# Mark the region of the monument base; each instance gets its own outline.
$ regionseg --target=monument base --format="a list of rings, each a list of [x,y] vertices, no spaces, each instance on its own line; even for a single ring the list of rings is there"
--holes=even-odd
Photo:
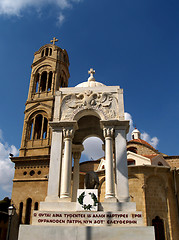
[[[149,240],[155,240],[154,233],[154,229],[151,225],[151,227],[113,227],[111,230],[111,227],[89,227],[81,226],[83,227],[71,226],[66,227],[64,226],[51,226],[43,225],[45,226],[25,225],[20,225],[19,236],[18,240],[47,240],[51,239],[56,240],[97,240],[95,239],[102,240],[144,240],[142,239]]]
[[[105,201],[107,202],[100,202],[98,205],[98,211],[106,211],[104,212],[111,211],[136,211],[136,203],[134,202],[109,202]],[[71,211],[76,211],[76,202],[40,202],[40,208],[38,208],[42,211],[62,211],[66,210]]]

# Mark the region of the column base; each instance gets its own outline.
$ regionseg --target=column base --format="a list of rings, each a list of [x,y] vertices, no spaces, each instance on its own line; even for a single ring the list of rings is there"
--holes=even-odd
[[[105,197],[104,202],[117,202],[117,201],[116,197]]]
[[[60,199],[59,196],[46,196],[45,201],[46,202],[59,202]]]
[[[59,202],[71,202],[72,198],[71,200],[71,197],[61,197],[59,200]]]

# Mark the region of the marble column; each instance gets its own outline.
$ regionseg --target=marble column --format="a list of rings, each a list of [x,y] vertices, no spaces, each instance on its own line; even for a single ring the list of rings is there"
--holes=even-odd
[[[61,191],[60,198],[66,198],[67,202],[71,200],[71,182],[72,158],[72,142],[73,132],[73,128],[68,127],[63,129],[64,145],[64,154],[62,166],[62,170],[61,187]]]
[[[45,201],[50,202],[55,202],[59,200],[60,182],[61,165],[62,147],[62,130],[61,128],[57,129],[53,129],[52,127],[52,141],[51,148],[50,163],[49,174],[48,187],[47,196],[45,200]]]
[[[126,131],[125,127],[121,127],[123,126],[115,128],[115,148],[116,166],[116,193],[118,201],[123,202],[129,201],[129,195],[128,178],[128,174],[127,157],[126,138]]]
[[[75,151],[74,149],[73,154],[74,161],[73,176],[73,184],[72,197],[72,201],[75,202],[76,202],[77,195],[77,191],[79,188],[79,161],[81,156],[81,152],[79,151]]]
[[[111,127],[106,127],[103,129],[103,133],[105,138],[105,181],[106,185],[105,200],[110,200],[115,199],[114,182],[114,176],[113,159],[113,135],[114,129]]]

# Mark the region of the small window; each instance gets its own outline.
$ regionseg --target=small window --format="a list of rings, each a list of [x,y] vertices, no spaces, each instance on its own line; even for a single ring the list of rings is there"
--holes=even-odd
[[[34,91],[37,92],[38,92],[39,82],[39,73],[37,73],[35,77],[35,87]]]
[[[34,210],[38,210],[38,202],[35,202],[34,206]]]
[[[32,199],[30,198],[28,198],[26,202],[26,209],[25,220],[25,224],[30,224],[31,211],[32,203]]]
[[[40,139],[41,135],[42,121],[42,115],[40,114],[36,117],[35,122],[35,129],[34,136],[35,134],[35,139]]]
[[[46,139],[47,135],[47,124],[48,122],[46,118],[44,118],[44,122],[43,131],[43,139]]]
[[[41,76],[41,84],[40,88],[41,92],[45,91],[46,89],[47,76],[47,72],[45,71],[44,71]]]
[[[52,90],[51,89],[52,82],[52,78],[53,74],[51,70],[49,73],[48,87],[48,91]]]
[[[35,173],[33,169],[31,172],[30,170],[30,174],[32,177]]]
[[[47,47],[45,51],[45,56],[48,56],[49,50]]]
[[[22,201],[19,205],[19,224],[23,223],[22,222],[22,218],[23,208],[23,203]]]
[[[127,165],[131,166],[129,165],[135,165],[135,160],[130,159],[128,160],[127,161]]]
[[[29,139],[32,139],[33,138],[32,133],[33,135],[33,118],[30,122],[30,134]]]
[[[49,54],[51,57],[52,53],[52,49],[50,47],[49,51],[50,50]]]
[[[44,55],[44,50],[42,50],[41,57],[45,56]]]
[[[158,162],[158,166],[162,166],[164,165],[160,162]]]
[[[24,170],[23,175],[27,175],[27,172],[25,171]]]
[[[41,171],[38,171],[37,174],[40,175],[41,173]]]

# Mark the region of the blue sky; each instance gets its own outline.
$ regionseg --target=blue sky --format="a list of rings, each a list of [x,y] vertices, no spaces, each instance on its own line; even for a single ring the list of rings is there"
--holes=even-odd
[[[12,152],[17,156],[20,145],[23,123],[25,104],[27,98],[33,55],[41,46],[49,42],[54,37],[59,39],[57,45],[67,50],[70,61],[70,73],[69,86],[74,86],[79,83],[87,80],[89,67],[93,67],[96,71],[95,78],[106,85],[119,85],[124,91],[125,110],[129,119],[133,119],[133,123],[143,134],[143,138],[156,146],[158,150],[169,155],[179,155],[178,141],[179,103],[178,99],[179,83],[179,1],[175,0],[144,0],[62,0],[0,0],[0,55],[1,83],[0,106],[1,111],[0,124],[0,199],[6,196],[10,196],[13,173],[13,166],[8,159],[8,153]],[[89,153],[85,156],[90,158]]]

